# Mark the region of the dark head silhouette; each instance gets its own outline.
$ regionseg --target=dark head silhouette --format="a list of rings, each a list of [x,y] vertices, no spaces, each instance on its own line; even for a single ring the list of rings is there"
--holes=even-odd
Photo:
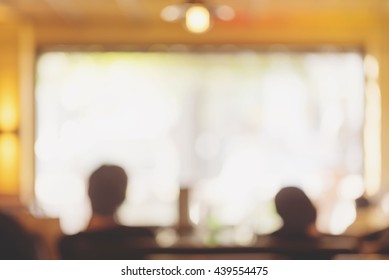
[[[19,224],[15,219],[10,216],[0,212],[0,259],[4,260],[25,259],[37,259],[37,254],[33,239]]]
[[[88,193],[90,198],[93,214],[104,216],[113,216],[115,213],[118,207],[122,204],[125,199],[128,179],[126,172],[121,167],[112,165],[103,165],[92,173],[89,179],[89,186]]]
[[[123,226],[116,222],[115,218],[115,214],[118,208],[125,200],[127,187],[128,178],[126,173],[121,167],[112,165],[103,165],[93,172],[89,179],[89,187],[88,192],[90,199],[93,213],[86,230],[77,234],[63,237],[60,241],[60,253],[62,258],[67,259],[144,259],[144,254],[137,249],[155,245],[154,232],[149,228]]]
[[[300,189],[296,187],[285,187],[280,190],[277,194],[275,198],[275,203],[277,212],[280,216],[283,221],[283,226],[278,233],[282,233],[286,235],[308,235],[309,228],[315,224],[317,214],[316,209],[310,200],[304,192]]]

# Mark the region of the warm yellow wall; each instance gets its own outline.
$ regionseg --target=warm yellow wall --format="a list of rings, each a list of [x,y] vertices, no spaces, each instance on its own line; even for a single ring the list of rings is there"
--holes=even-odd
[[[0,193],[9,194],[18,194],[20,157],[19,152],[19,139],[17,135],[19,127],[20,112],[19,93],[19,84],[18,49],[17,26],[11,24],[7,25],[3,24],[0,28]]]
[[[185,31],[180,25],[142,26],[109,26],[105,25],[97,26],[41,26],[37,28],[37,44],[43,47],[60,44],[85,45],[93,44],[102,45],[107,47],[126,44],[164,44],[177,43],[200,44],[247,44],[260,45],[285,44],[304,48],[310,48],[320,45],[332,45],[361,48],[367,54],[374,55],[380,63],[381,73],[379,80],[381,88],[382,98],[382,125],[381,137],[377,132],[377,139],[365,143],[372,143],[365,147],[366,157],[371,159],[377,163],[376,165],[367,163],[365,167],[366,177],[374,177],[366,180],[367,187],[374,190],[379,182],[385,189],[389,184],[389,168],[389,127],[386,121],[389,117],[389,99],[386,95],[389,91],[389,81],[385,77],[389,71],[388,43],[389,39],[386,33],[389,16],[376,9],[372,9],[311,11],[312,12],[294,11],[287,11],[272,15],[267,15],[250,22],[243,22],[236,24],[215,25],[211,31],[202,35],[192,35]],[[382,154],[377,157],[374,152],[376,146],[382,147]],[[368,123],[372,118],[367,118]]]
[[[388,34],[389,26],[389,16],[387,16],[382,22],[380,29],[380,43],[379,47],[380,61],[380,83],[381,87],[382,109],[382,175],[382,185],[385,190],[389,190],[389,32]]]
[[[10,163],[0,151],[0,193],[20,193],[19,185],[23,188],[22,194],[26,194],[26,200],[31,196],[33,172],[33,114],[32,75],[34,50],[63,44],[78,45],[99,44],[109,46],[113,46],[129,44],[181,43],[198,44],[251,44],[264,45],[281,43],[305,47],[310,47],[324,44],[344,46],[355,46],[361,48],[377,57],[380,63],[380,82],[382,97],[382,183],[384,187],[389,186],[389,167],[389,79],[384,78],[389,75],[389,37],[386,33],[389,23],[387,15],[380,15],[377,11],[331,12],[326,12],[285,14],[281,16],[262,18],[250,23],[216,25],[212,31],[203,35],[192,35],[183,30],[182,26],[168,25],[150,27],[112,26],[102,25],[98,26],[78,25],[51,25],[29,26],[25,24],[15,22],[6,26],[0,22],[0,94],[10,97],[17,122],[22,113],[23,119],[20,132],[22,137],[17,138],[16,144],[21,155],[21,163],[17,154],[11,172],[6,165]],[[9,182],[3,182],[8,175]]]
[[[26,115],[32,103],[27,106],[21,102],[26,99],[26,95],[32,96],[32,67],[28,67],[29,58],[35,52],[35,46],[33,45],[32,28],[28,25],[9,15],[6,21],[0,21],[0,195],[19,195],[21,192],[21,173],[27,168],[21,168],[22,165],[27,166],[22,157],[23,148],[25,140],[32,137],[32,114]],[[25,135],[26,129],[20,129],[26,127],[27,122],[30,128],[29,135]],[[32,165],[31,161],[28,166],[31,170]],[[23,123],[20,121],[23,117]],[[26,190],[22,193],[28,193]],[[27,70],[29,78],[27,76]]]
[[[132,44],[177,43],[202,44],[222,44],[226,43],[239,44],[271,44],[284,43],[301,45],[326,44],[363,45],[367,39],[371,37],[376,31],[378,19],[369,12],[360,12],[347,14],[327,12],[313,15],[305,13],[284,15],[280,18],[264,18],[248,23],[231,24],[227,23],[217,23],[207,34],[195,35],[186,32],[180,24],[167,24],[152,26],[108,25],[104,24],[98,25],[44,25],[37,26],[37,44],[43,47],[49,45],[72,44],[87,45],[91,44],[114,45]]]

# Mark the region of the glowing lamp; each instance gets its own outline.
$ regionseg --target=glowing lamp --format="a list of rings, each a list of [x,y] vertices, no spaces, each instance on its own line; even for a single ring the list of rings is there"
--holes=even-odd
[[[199,5],[193,5],[186,10],[185,23],[186,27],[190,32],[197,33],[201,33],[205,32],[209,29],[210,25],[210,14],[208,10],[208,9],[203,6]]]
[[[161,12],[161,18],[165,21],[170,22],[174,22],[180,20],[184,20],[184,24],[187,30],[190,32],[198,34],[204,33],[210,29],[214,17],[223,21],[230,21],[235,17],[235,13],[233,9],[225,5],[221,6],[214,7],[210,7],[200,0],[189,0],[185,3],[180,5],[173,5],[165,7]]]

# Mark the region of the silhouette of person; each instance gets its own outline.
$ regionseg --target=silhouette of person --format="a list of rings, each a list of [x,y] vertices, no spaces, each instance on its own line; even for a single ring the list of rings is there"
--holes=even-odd
[[[346,252],[355,253],[359,242],[356,238],[344,236],[336,236],[320,233],[315,226],[317,217],[317,210],[306,194],[298,187],[289,186],[281,189],[277,194],[275,198],[275,202],[276,210],[283,222],[282,228],[272,233],[268,239],[268,245],[278,252],[286,255],[292,259],[332,259],[335,255]]]
[[[384,229],[383,227],[383,223],[386,219],[386,215],[379,205],[373,201],[369,200],[366,195],[362,195],[355,200],[356,210],[356,218],[354,222],[346,229],[345,234],[353,236],[360,237],[362,241],[364,237],[368,237],[371,233],[373,235],[380,231]]]
[[[275,202],[276,210],[283,222],[283,224],[281,228],[273,233],[271,235],[275,237],[298,238],[314,238],[318,236],[318,232],[316,229],[315,225],[317,214],[316,208],[304,192],[300,188],[289,186],[281,189],[277,194],[275,198]]]
[[[378,205],[374,204],[372,206],[370,202],[364,207],[371,211],[369,216],[366,218],[370,218],[360,222],[362,228],[368,232],[359,236],[361,244],[360,252],[365,253],[389,254],[389,227],[382,227],[386,218],[384,214]],[[372,230],[371,224],[375,222],[377,226]],[[381,228],[378,228],[378,223],[380,224]]]
[[[18,260],[37,259],[37,252],[35,244],[33,237],[26,232],[19,224],[15,219],[8,215],[0,212],[0,259],[7,260]]]
[[[155,246],[154,233],[150,228],[138,227],[129,227],[118,224],[115,218],[116,211],[125,199],[128,180],[127,174],[121,167],[112,165],[103,165],[91,174],[89,181],[88,195],[90,199],[92,210],[92,216],[86,230],[77,234],[63,237],[60,241],[60,251],[62,259],[143,259],[144,255],[140,253],[138,249],[150,246]]]
[[[128,180],[127,174],[121,167],[112,165],[103,165],[91,174],[89,181],[89,185],[88,194],[90,199],[92,210],[92,215],[87,230],[93,230],[118,226],[115,217],[116,212],[119,207],[125,200]]]

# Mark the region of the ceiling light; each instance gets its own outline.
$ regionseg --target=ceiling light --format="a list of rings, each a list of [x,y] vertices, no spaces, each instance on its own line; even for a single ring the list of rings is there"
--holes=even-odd
[[[203,33],[209,30],[212,24],[213,19],[219,19],[224,21],[228,21],[232,20],[235,16],[235,11],[230,7],[225,5],[213,7],[206,5],[204,0],[188,0],[180,5],[172,5],[168,6],[161,10],[160,16],[164,20],[168,22],[175,22],[181,20],[183,20],[187,30],[193,33]]]
[[[225,5],[221,5],[223,6],[220,6],[215,9],[215,13],[218,18],[225,21],[229,21],[233,19],[234,19],[235,15],[235,11],[230,7]]]
[[[171,5],[166,7],[161,11],[160,15],[162,19],[168,22],[172,22],[177,20],[181,18],[182,16],[182,9],[177,5]]]
[[[210,25],[210,14],[207,8],[201,5],[192,5],[186,10],[185,17],[185,25],[187,29],[191,32],[196,33],[203,33],[207,31],[209,29]]]

